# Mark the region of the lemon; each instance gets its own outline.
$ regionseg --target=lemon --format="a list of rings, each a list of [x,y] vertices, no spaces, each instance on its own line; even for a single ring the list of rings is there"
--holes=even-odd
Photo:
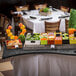
[[[14,39],[14,36],[11,36],[10,39]]]
[[[6,32],[7,34],[11,32],[9,29],[6,29]]]
[[[12,36],[12,35],[11,31],[8,35],[8,37]]]
[[[25,25],[23,25],[23,28],[25,28]]]

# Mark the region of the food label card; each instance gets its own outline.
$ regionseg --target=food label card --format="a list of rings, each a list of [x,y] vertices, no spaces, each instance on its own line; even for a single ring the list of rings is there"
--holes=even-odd
[[[54,49],[55,47],[55,45],[50,45],[50,48]]]
[[[15,44],[15,48],[18,48],[20,46],[16,45]]]

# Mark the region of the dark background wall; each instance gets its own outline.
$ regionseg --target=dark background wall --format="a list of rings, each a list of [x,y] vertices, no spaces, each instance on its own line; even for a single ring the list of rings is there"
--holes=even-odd
[[[7,15],[10,19],[12,15],[10,14],[10,10],[11,10],[15,11],[15,7],[13,6],[18,5],[25,5],[27,3],[23,1],[26,1],[24,0],[0,0],[0,13],[2,13],[6,15]]]
[[[12,6],[13,7],[15,5],[22,5],[29,4],[31,6],[35,4],[46,3],[48,3],[48,6],[52,6],[56,8],[58,8],[62,5],[72,8],[76,8],[75,1],[76,0],[0,0],[0,10],[3,10],[10,7],[10,10]]]
[[[61,5],[72,8],[76,8],[75,0],[0,0],[0,13],[4,13],[4,14],[8,15],[8,12],[10,14],[10,10],[15,10],[14,6],[16,5],[20,6],[21,5],[29,4],[30,5],[30,9],[34,9],[34,6],[32,5],[36,4],[47,3],[49,7],[50,6],[53,6],[55,8],[60,8]],[[10,16],[11,15],[9,15],[9,16]]]
[[[1,9],[0,10],[4,9],[10,6],[14,7],[12,6],[17,5],[21,5],[30,4],[34,5],[33,4],[45,3],[49,3],[47,4],[50,5],[56,8],[59,8],[61,4],[62,5],[69,7],[76,8],[75,1],[76,0],[0,0],[0,7]]]

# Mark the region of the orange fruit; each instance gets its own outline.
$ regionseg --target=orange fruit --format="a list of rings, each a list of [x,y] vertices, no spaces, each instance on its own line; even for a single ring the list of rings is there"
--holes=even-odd
[[[68,30],[69,34],[73,34],[75,30],[74,28],[69,28]]]
[[[14,36],[14,39],[18,39],[18,36]]]
[[[25,33],[26,31],[26,29],[24,29],[23,28],[22,33]]]
[[[23,24],[21,23],[20,22],[19,27],[22,27]]]
[[[47,40],[47,38],[41,38],[41,40]]]
[[[11,31],[12,27],[11,24],[10,26],[9,24],[8,29],[10,29]]]
[[[20,35],[24,35],[23,31],[22,33],[21,31]]]

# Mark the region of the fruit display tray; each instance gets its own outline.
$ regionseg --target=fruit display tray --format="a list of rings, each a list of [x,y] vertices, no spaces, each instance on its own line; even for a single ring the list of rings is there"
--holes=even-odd
[[[34,41],[30,40],[25,40],[25,45],[40,45],[40,40],[32,40]]]
[[[74,37],[69,37],[70,44],[76,44],[76,38]]]
[[[7,40],[5,41],[7,49],[11,49],[22,48],[22,45],[21,40]]]

